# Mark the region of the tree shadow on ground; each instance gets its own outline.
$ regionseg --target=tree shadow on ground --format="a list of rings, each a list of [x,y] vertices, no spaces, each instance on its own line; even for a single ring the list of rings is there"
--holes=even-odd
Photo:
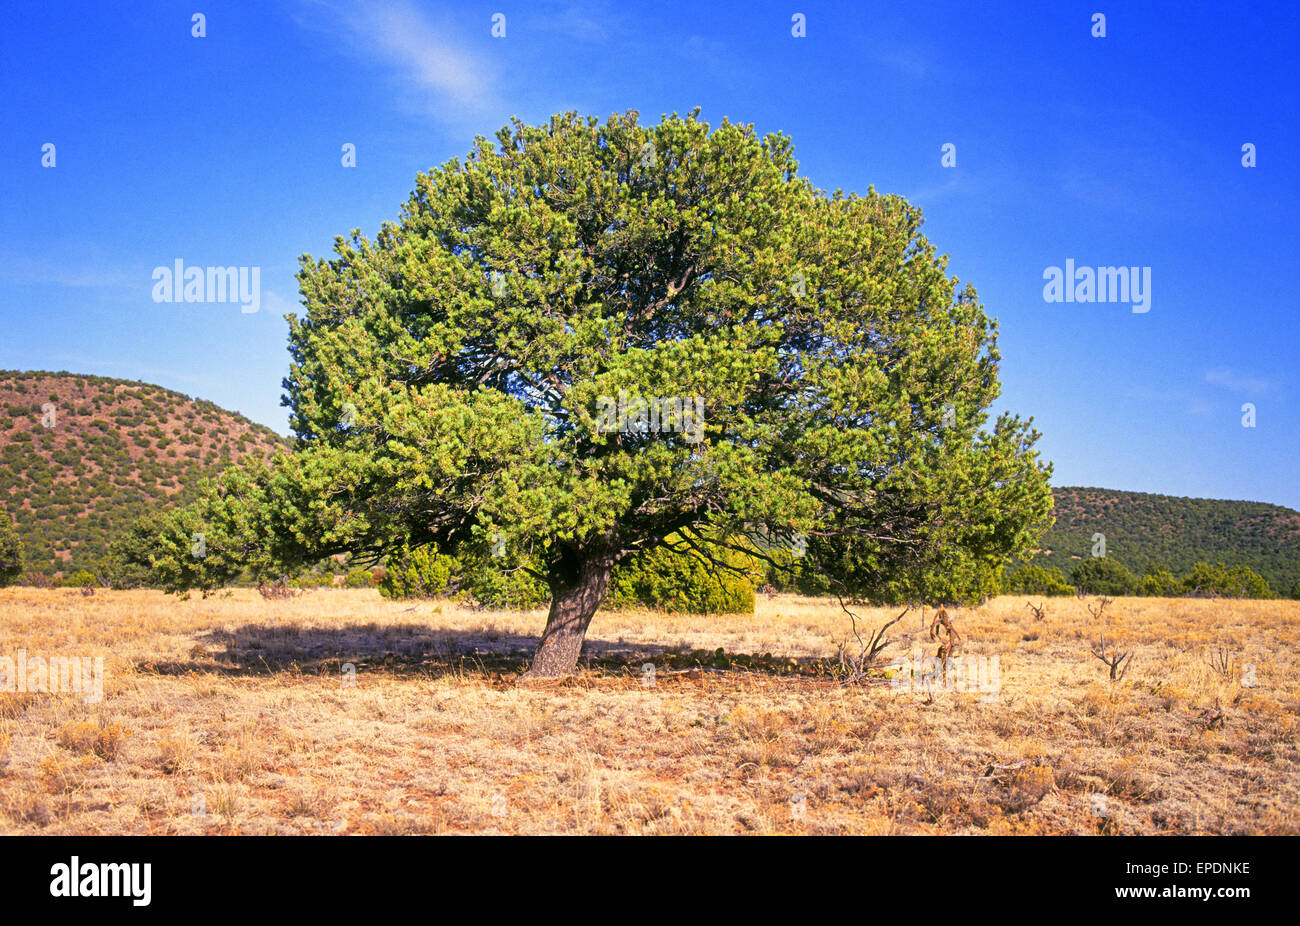
[[[538,637],[509,634],[490,628],[464,630],[406,624],[391,626],[369,623],[327,628],[247,624],[232,630],[214,629],[201,635],[186,660],[139,661],[135,670],[148,674],[175,676],[186,675],[263,676],[283,673],[340,676],[350,664],[355,671],[436,678],[444,676],[508,676],[522,674],[530,665]],[[743,655],[693,650],[686,646],[617,642],[588,637],[584,644],[578,670],[607,675],[642,675],[648,662],[660,669],[736,670],[776,675],[822,674],[819,660]]]
[[[518,674],[528,669],[538,638],[505,633],[493,629],[457,630],[407,624],[392,627],[371,623],[325,628],[247,624],[232,630],[215,629],[201,635],[188,660],[140,661],[136,670],[159,675],[211,674],[235,676],[256,676],[282,673],[339,675],[349,663],[359,672],[370,670],[389,674],[437,677],[448,674]],[[579,666],[609,670],[641,664],[671,651],[667,646],[619,643],[587,638]]]

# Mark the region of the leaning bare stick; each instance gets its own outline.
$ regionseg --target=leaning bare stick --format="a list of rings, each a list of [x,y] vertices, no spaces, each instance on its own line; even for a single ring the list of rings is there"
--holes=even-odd
[[[857,630],[856,616],[841,603],[841,607],[850,617],[853,633],[859,645],[859,652],[855,655],[848,652],[847,641],[838,645],[838,656],[841,676],[846,683],[859,683],[867,679],[870,669],[877,668],[876,657],[891,641],[885,638],[885,633],[889,627],[901,620],[910,610],[910,606],[880,628],[865,641]]]
[[[1103,634],[1097,647],[1091,650],[1092,654],[1110,667],[1110,680],[1114,682],[1122,680],[1131,662],[1133,652],[1122,653],[1112,646],[1108,652],[1108,648]]]

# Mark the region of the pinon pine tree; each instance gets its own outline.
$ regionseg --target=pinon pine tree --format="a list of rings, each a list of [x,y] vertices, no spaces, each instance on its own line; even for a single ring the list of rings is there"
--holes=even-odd
[[[697,112],[644,126],[633,111],[601,121],[569,113],[536,127],[515,122],[459,159],[420,175],[400,217],[368,241],[358,230],[337,239],[332,260],[302,258],[299,277],[305,317],[289,316],[292,363],[284,388],[299,446],[269,468],[232,472],[212,487],[198,514],[223,521],[217,543],[237,545],[234,556],[267,569],[345,551],[364,557],[435,543],[444,551],[477,547],[509,568],[532,568],[551,590],[550,611],[530,672],[543,677],[570,673],[617,562],[673,536],[674,550],[728,564],[728,544],[768,557],[779,544],[800,552],[848,544],[856,594],[886,598],[951,592],[945,562],[971,576],[1032,545],[1050,509],[1049,468],[1038,462],[1031,423],[1004,413],[989,427],[987,409],[998,395],[996,327],[920,232],[920,212],[896,195],[825,195],[799,174],[789,138],[725,121],[712,132]]]

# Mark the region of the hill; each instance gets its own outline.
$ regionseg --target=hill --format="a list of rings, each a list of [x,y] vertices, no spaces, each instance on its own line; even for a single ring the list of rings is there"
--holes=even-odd
[[[218,472],[228,464],[250,456],[267,457],[287,442],[268,428],[207,402],[146,383],[66,373],[0,371],[0,507],[13,518],[25,547],[28,572],[64,573],[93,568],[115,537],[148,509],[157,505],[185,501],[193,496],[200,478]]]
[[[1248,566],[1267,579],[1273,591],[1287,593],[1300,583],[1300,511],[1265,503],[1187,498],[1086,487],[1062,487],[1053,489],[1056,523],[1044,538],[1041,550],[1032,561],[1047,567],[1058,566],[1068,575],[1076,562],[1091,554],[1094,533],[1105,534],[1106,554],[1139,575],[1163,568],[1182,575],[1198,560]]]

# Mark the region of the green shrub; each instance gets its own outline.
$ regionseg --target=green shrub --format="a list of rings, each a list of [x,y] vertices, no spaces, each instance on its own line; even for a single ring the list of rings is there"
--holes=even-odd
[[[471,596],[479,605],[490,608],[529,609],[547,604],[551,596],[546,585],[524,569],[534,565],[528,557],[506,555],[495,558],[484,551],[466,550],[460,557],[461,569],[460,588]]]
[[[350,568],[346,575],[345,585],[349,588],[369,588],[374,584],[371,570],[359,567]]]
[[[1139,584],[1137,577],[1123,565],[1111,558],[1102,556],[1088,558],[1073,568],[1070,578],[1077,589],[1087,594],[1109,596],[1123,596],[1136,594]]]
[[[384,576],[377,585],[381,594],[390,598],[419,598],[467,596],[483,607],[521,609],[536,607],[549,602],[550,594],[546,586],[523,569],[534,564],[527,558],[515,555],[492,557],[488,551],[477,546],[466,546],[455,556],[440,553],[434,545],[389,556]]]
[[[715,613],[753,613],[755,600],[753,585],[749,579],[719,568],[693,552],[676,552],[665,545],[637,555],[615,567],[608,600],[615,608],[642,605],[678,612],[706,614]],[[742,569],[751,570],[748,558],[740,554],[714,547],[709,554]],[[681,542],[676,537],[670,536],[665,543]]]
[[[388,559],[384,577],[377,587],[381,595],[388,598],[426,598],[451,595],[455,593],[460,570],[460,563],[455,557],[439,554],[436,544],[411,550],[405,550],[392,555]]]
[[[99,584],[91,573],[83,569],[74,572],[61,578],[56,584],[61,587],[82,588],[93,588]]]
[[[1162,569],[1143,576],[1140,582],[1139,593],[1144,596],[1155,597],[1178,597],[1182,592],[1182,583],[1167,570]]]
[[[1048,569],[1032,564],[1027,564],[1015,570],[1004,573],[1001,584],[1002,594],[1020,594],[1044,596],[1066,596],[1073,595],[1075,591],[1059,568]]]
[[[313,569],[303,573],[290,580],[287,584],[293,588],[306,589],[326,587],[332,587],[334,574],[329,568],[323,570]]]
[[[1212,565],[1199,561],[1182,581],[1184,595],[1217,596],[1240,598],[1274,598],[1266,580],[1245,565],[1228,567],[1221,563]]]
[[[764,582],[777,591],[793,591],[810,597],[832,596],[884,605],[925,602],[940,605],[976,605],[1001,592],[1002,564],[997,558],[948,550],[942,555],[905,567],[893,561],[881,542],[852,538],[807,538],[803,556],[795,556],[793,548],[772,547],[765,552],[769,559]]]
[[[549,589],[528,570],[537,566],[527,555],[515,554],[493,557],[487,547],[464,546],[456,556],[442,554],[433,545],[389,556],[378,590],[388,598],[424,598],[461,595],[471,597],[477,604],[490,608],[528,609],[546,605],[550,598]],[[607,600],[611,607],[646,606],[691,613],[753,613],[755,592],[748,578],[715,572],[714,567],[696,555],[681,555],[662,547],[622,563],[614,569]],[[727,561],[746,569],[746,557],[731,553]]]

